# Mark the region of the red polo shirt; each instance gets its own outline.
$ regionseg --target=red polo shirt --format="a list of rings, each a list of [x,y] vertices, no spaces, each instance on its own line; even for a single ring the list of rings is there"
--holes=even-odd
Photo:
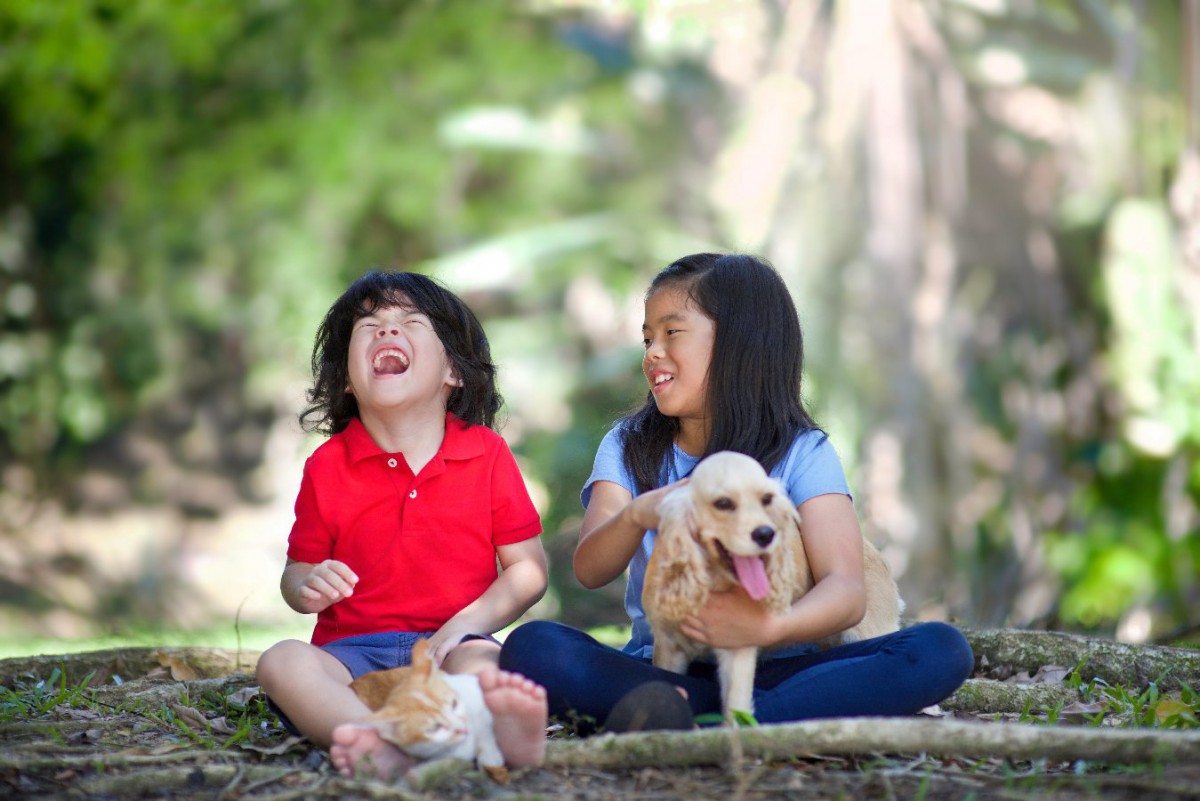
[[[482,425],[464,428],[460,419],[448,414],[444,442],[429,463],[414,477],[402,453],[389,454],[378,448],[359,419],[321,445],[307,461],[295,509],[296,519],[289,537],[288,557],[313,564],[332,558],[346,563],[360,579],[352,595],[320,612],[311,642],[317,645],[349,636],[390,631],[433,632],[490,587],[498,574],[495,547],[537,537],[542,528],[511,451],[500,435]]]

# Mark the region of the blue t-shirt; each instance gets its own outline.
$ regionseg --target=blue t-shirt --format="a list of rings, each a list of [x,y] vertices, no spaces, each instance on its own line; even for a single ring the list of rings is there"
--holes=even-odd
[[[793,504],[797,506],[809,499],[824,494],[850,494],[841,461],[824,432],[814,429],[799,433],[785,456],[769,474],[784,485]],[[626,653],[648,659],[653,655],[653,636],[642,606],[642,594],[645,572],[656,537],[656,531],[650,530],[644,534],[641,545],[630,561],[624,605],[632,623],[632,637],[623,649]],[[610,481],[626,489],[635,497],[639,494],[633,477],[624,464],[620,433],[622,426],[616,426],[605,435],[597,451],[592,472],[581,491],[581,500],[585,508],[589,505],[593,484],[597,481]],[[676,481],[690,473],[699,460],[673,445],[673,456],[663,485]],[[802,643],[771,651],[765,658],[792,656],[816,651],[817,645]]]

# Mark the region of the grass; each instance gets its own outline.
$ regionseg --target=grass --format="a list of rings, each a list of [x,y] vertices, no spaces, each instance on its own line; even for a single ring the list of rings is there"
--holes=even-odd
[[[243,742],[263,737],[283,738],[285,734],[277,729],[275,714],[268,707],[265,697],[260,694],[243,701],[236,695],[225,694],[219,691],[208,691],[195,699],[185,690],[177,707],[167,706],[140,714],[177,736],[181,736],[201,747],[211,749],[228,748]],[[192,717],[186,717],[189,711],[193,713]]]
[[[1096,711],[1082,716],[1092,726],[1106,725],[1127,728],[1156,728],[1189,729],[1200,728],[1200,694],[1184,684],[1177,693],[1161,694],[1157,681],[1138,691],[1131,691],[1119,685],[1110,684],[1099,677],[1086,682],[1081,678],[1078,664],[1067,677],[1066,684],[1079,692],[1083,701],[1092,705]],[[1021,722],[1057,725],[1065,708],[1061,704],[1053,707],[1043,707],[1035,713],[1028,702],[1020,718]]]
[[[57,668],[44,680],[15,680],[10,687],[0,687],[0,722],[51,720],[57,718],[62,709],[96,709],[100,707],[136,714],[165,730],[171,736],[188,740],[200,747],[211,749],[226,748],[251,740],[280,739],[285,735],[277,729],[275,717],[262,694],[250,695],[244,692],[227,693],[210,689],[194,699],[186,689],[181,692],[178,704],[168,704],[149,709],[122,706],[112,707],[95,700],[93,691],[87,687],[91,674],[71,686],[63,675]],[[61,737],[52,727],[47,735],[64,744]]]
[[[47,679],[31,682],[16,681],[12,688],[0,686],[0,721],[7,722],[38,719],[49,715],[51,711],[60,706],[78,707],[90,705],[87,684],[93,674],[88,674],[79,684],[68,686],[63,674],[56,667]]]

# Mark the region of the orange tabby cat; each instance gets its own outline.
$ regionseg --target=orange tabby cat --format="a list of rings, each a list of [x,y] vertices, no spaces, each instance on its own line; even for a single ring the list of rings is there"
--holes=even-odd
[[[495,780],[507,781],[507,769],[494,735],[492,714],[485,703],[477,675],[446,673],[438,668],[428,654],[428,640],[422,639],[413,647],[411,666],[365,674],[352,682],[351,687],[374,714],[365,722],[376,727],[382,738],[415,759],[456,758],[473,760]]]

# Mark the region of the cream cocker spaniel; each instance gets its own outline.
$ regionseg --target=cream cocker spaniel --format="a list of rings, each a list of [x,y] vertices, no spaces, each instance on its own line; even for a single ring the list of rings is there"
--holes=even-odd
[[[694,469],[689,483],[671,492],[660,504],[660,525],[646,573],[642,601],[655,638],[653,665],[682,674],[693,659],[712,650],[715,654],[725,716],[730,721],[734,709],[753,714],[752,694],[758,648],[712,649],[685,636],[680,629],[681,620],[701,609],[712,592],[726,591],[740,585],[748,596],[780,614],[812,587],[813,581],[801,537],[800,516],[781,484],[770,478],[754,458],[725,450],[706,457]],[[867,610],[861,623],[821,643],[825,646],[873,637],[897,630],[902,606],[894,580],[878,551],[863,539]]]

